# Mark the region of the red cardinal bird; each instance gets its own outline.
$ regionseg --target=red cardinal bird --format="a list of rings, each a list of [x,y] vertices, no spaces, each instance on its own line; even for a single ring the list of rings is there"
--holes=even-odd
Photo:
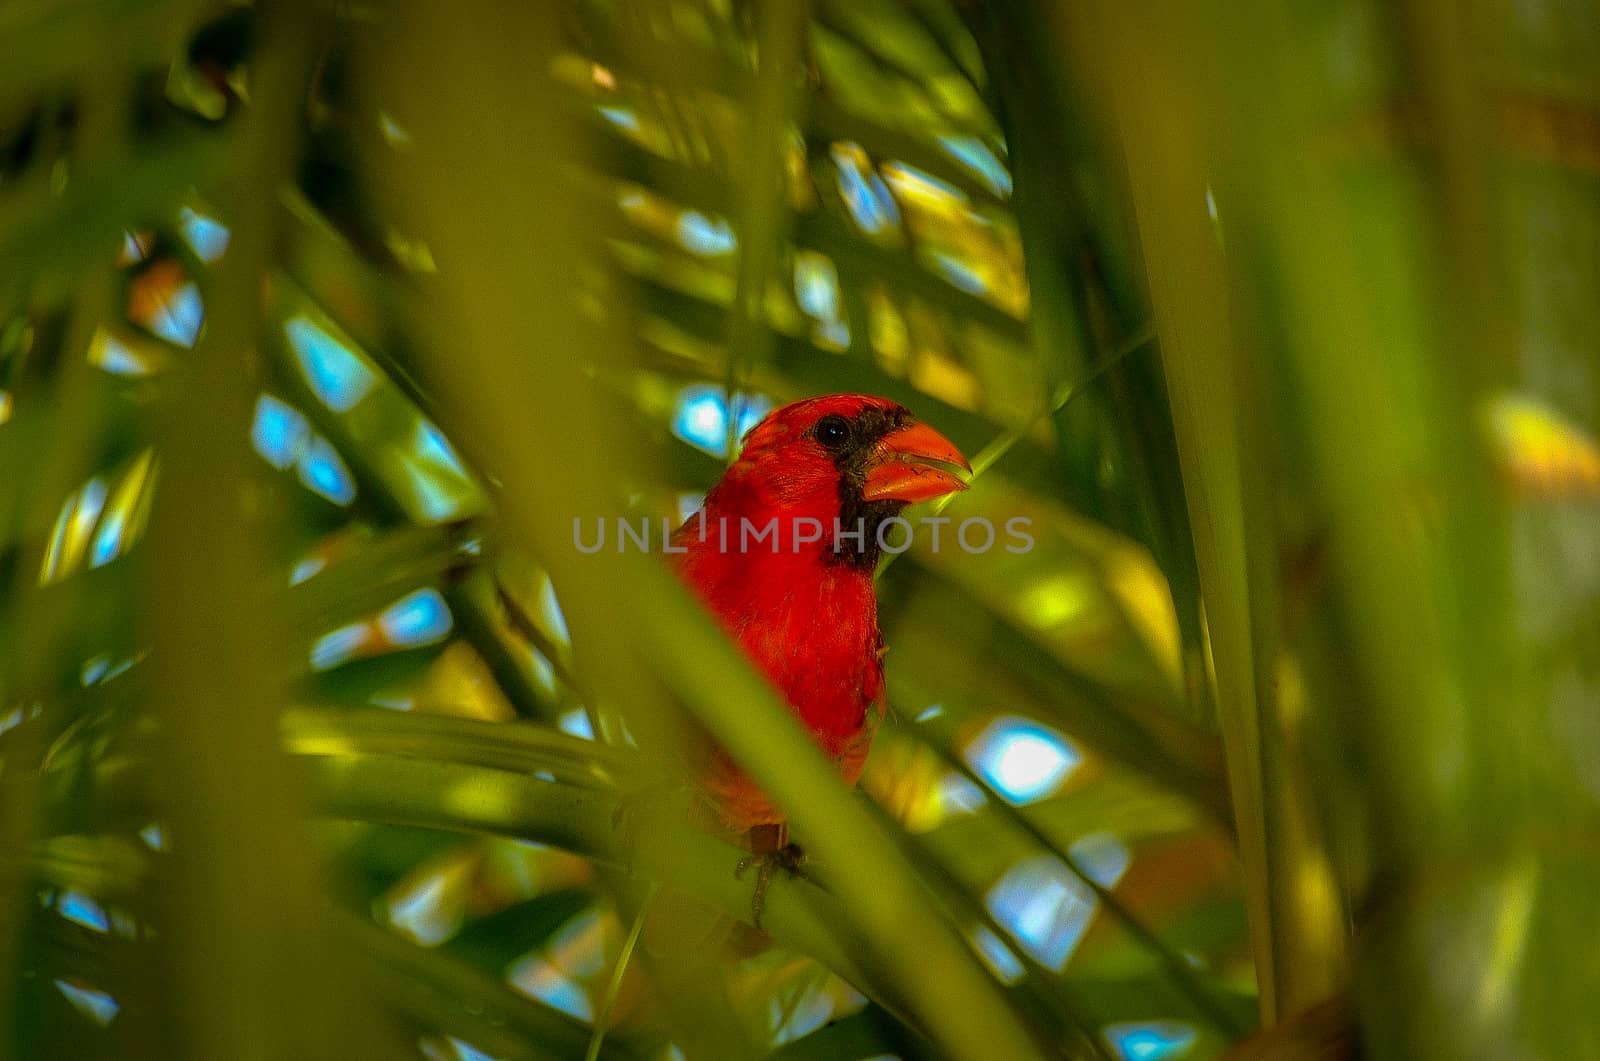
[[[858,780],[884,703],[883,655],[872,576],[880,553],[879,527],[910,503],[936,498],[966,488],[949,467],[971,468],[953,444],[894,402],[864,395],[834,395],[795,402],[771,414],[750,432],[740,457],[673,537],[679,574],[718,617],[731,637],[775,686],[849,785]],[[721,750],[711,750],[695,770],[707,815],[754,853],[762,869],[753,906],[758,927],[767,882],[776,864],[796,868],[800,852],[787,842],[783,813]]]

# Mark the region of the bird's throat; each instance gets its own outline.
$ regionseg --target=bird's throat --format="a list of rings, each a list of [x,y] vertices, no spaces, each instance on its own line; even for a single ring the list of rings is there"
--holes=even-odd
[[[850,567],[870,574],[875,570],[885,545],[893,545],[899,541],[888,521],[899,516],[906,503],[896,500],[863,501],[858,490],[851,491],[847,484],[841,487],[839,525],[841,533],[828,543],[824,562]]]

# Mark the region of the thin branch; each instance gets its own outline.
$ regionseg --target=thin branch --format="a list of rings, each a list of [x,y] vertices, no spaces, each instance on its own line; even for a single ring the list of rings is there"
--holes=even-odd
[[[630,959],[635,950],[660,886],[652,883],[633,920],[629,933],[622,946],[607,985],[601,1005],[596,1014],[592,1033],[585,1055],[585,1061],[598,1061],[601,1049]]]

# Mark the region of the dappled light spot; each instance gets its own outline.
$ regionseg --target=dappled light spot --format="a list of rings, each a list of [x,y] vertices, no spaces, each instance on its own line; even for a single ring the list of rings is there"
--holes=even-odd
[[[181,266],[175,261],[167,259],[155,262],[132,280],[129,285],[127,309],[128,319],[158,337],[181,347],[192,347],[197,339],[204,319],[204,309],[198,287],[186,277]]]
[[[252,446],[270,465],[281,470],[295,467],[300,481],[309,489],[332,503],[346,505],[353,501],[357,493],[354,477],[342,458],[327,439],[311,430],[305,416],[284,401],[264,392],[258,397],[251,429]]]
[[[720,256],[732,253],[737,247],[737,239],[729,223],[721,218],[712,218],[693,210],[687,210],[679,216],[676,227],[677,241],[687,250],[701,256]]]
[[[62,918],[95,932],[104,934],[110,930],[110,920],[104,908],[93,898],[75,889],[68,889],[61,892],[56,901],[56,908]]]
[[[8,390],[0,389],[0,426],[9,421],[13,413],[14,400],[12,395]]]
[[[289,579],[290,585],[299,585],[315,575],[325,568],[327,561],[324,556],[308,556],[297,562],[291,570]]]
[[[1104,888],[1113,888],[1126,872],[1131,862],[1131,853],[1125,843],[1112,833],[1102,831],[1084,835],[1070,845],[1068,852],[1079,869],[1090,879]]]
[[[460,1061],[500,1061],[496,1057],[481,1051],[458,1039],[451,1038],[450,1043],[455,1048]]]
[[[985,925],[980,924],[974,926],[971,932],[971,938],[977,953],[1003,983],[1012,984],[1020,980],[1025,972],[1023,965],[1007,944]]]
[[[1041,579],[1021,592],[1016,606],[1019,615],[1039,630],[1048,630],[1061,626],[1080,614],[1094,603],[1099,588],[1088,572],[1080,569],[1060,572]]]
[[[740,440],[773,410],[773,405],[770,399],[763,395],[756,395],[737,391],[733,400],[737,413],[736,433]]]
[[[443,793],[440,803],[442,811],[460,817],[469,822],[497,820],[522,814],[522,794],[518,778],[485,773],[461,781],[451,786]]]
[[[1085,932],[1097,908],[1097,900],[1092,891],[1053,856],[1042,855],[1014,865],[988,894],[987,905],[992,915],[1032,957],[1042,965],[1057,971],[1061,970]]]
[[[1176,609],[1167,580],[1144,547],[1128,545],[1114,549],[1105,558],[1103,568],[1106,585],[1113,591],[1126,617],[1138,632],[1174,686],[1182,681],[1182,660]]]
[[[614,105],[598,107],[600,115],[609,123],[627,132],[637,134],[641,132],[641,127],[637,115],[631,108]]]
[[[310,651],[310,664],[315,671],[329,670],[354,658],[376,641],[367,623],[353,623],[339,628],[317,639]]]
[[[20,706],[12,709],[8,712],[0,714],[0,734],[4,734],[20,725],[24,720],[24,712]]]
[[[681,524],[697,513],[704,503],[706,494],[699,492],[682,492],[677,495],[676,506],[678,519]]]
[[[1081,754],[1060,734],[1036,722],[1012,716],[1004,716],[993,721],[965,748],[964,757],[971,767],[1000,796],[1013,805],[1022,805],[1039,800],[1055,792],[1082,760]]]
[[[415,515],[426,523],[441,523],[456,519],[482,503],[480,491],[467,472],[453,446],[436,425],[419,415],[408,445],[399,447],[399,462],[409,491],[402,489],[402,499],[415,506]]]
[[[847,324],[841,320],[818,321],[813,331],[813,340],[819,345],[829,350],[840,351],[847,349],[851,339],[851,333]]]
[[[408,461],[405,470],[412,493],[412,497],[425,521],[431,523],[445,522],[459,514],[461,505],[437,479]]]
[[[367,658],[393,651],[420,648],[439,643],[449,635],[454,626],[454,618],[442,595],[434,588],[424,588],[403,596],[371,619],[347,624],[322,636],[313,645],[309,653],[313,670],[324,671],[358,658]],[[412,707],[413,699],[408,696],[384,706]],[[392,702],[400,694],[396,693],[385,697]]]
[[[100,526],[100,531],[96,536],[90,553],[89,564],[90,568],[97,568],[115,558],[125,520],[125,512],[110,513]]]
[[[419,418],[415,432],[414,443],[418,455],[442,468],[464,477],[467,473],[455,449],[436,425],[424,418]]]
[[[948,282],[959,289],[975,295],[984,295],[988,293],[989,287],[988,283],[980,273],[970,265],[950,253],[936,251],[930,253],[929,257],[936,271]]]
[[[254,449],[271,465],[281,470],[285,470],[296,464],[309,432],[309,427],[303,415],[284,402],[269,394],[263,393],[258,397],[252,424],[251,438]]]
[[[91,568],[98,568],[127,553],[144,531],[155,477],[154,448],[147,448],[115,478],[89,550],[88,563]]]
[[[291,318],[285,323],[284,328],[304,377],[317,397],[330,409],[336,412],[346,412],[367,395],[376,382],[376,375],[355,351],[302,313]]]
[[[865,234],[875,236],[898,231],[901,221],[898,207],[884,182],[874,169],[864,149],[856,142],[839,142],[831,146],[830,153],[835,169],[839,193],[856,225]]]
[[[837,320],[840,314],[839,285],[836,269],[831,259],[817,252],[801,250],[795,253],[794,276],[794,291],[797,304],[802,311],[818,320]]]
[[[86,687],[98,683],[109,669],[110,665],[110,657],[105,654],[100,654],[85,662],[82,668],[80,679],[82,685]]]
[[[147,346],[137,348],[102,327],[97,327],[91,339],[88,354],[89,362],[109,374],[135,378],[149,376],[161,367],[158,350]]]
[[[199,212],[188,206],[180,208],[178,219],[179,228],[184,240],[202,261],[211,263],[220,259],[228,247],[231,235],[228,229],[215,219]]]
[[[410,133],[389,113],[380,109],[377,116],[378,126],[381,134],[390,147],[397,149],[404,149],[412,146],[412,138]]]
[[[442,875],[436,874],[408,893],[390,900],[387,915],[390,924],[424,947],[436,946],[453,936],[459,926],[458,920],[439,916],[445,885]]]
[[[562,643],[570,643],[571,638],[565,617],[555,593],[553,585],[547,577],[541,580],[538,598],[539,616],[546,631],[553,637]]]
[[[352,474],[331,443],[319,435],[312,435],[302,450],[298,464],[298,474],[301,482],[314,492],[335,504],[348,505],[356,495],[356,485]]]
[[[117,262],[119,268],[143,262],[154,245],[154,235],[150,232],[141,232],[125,231]]]
[[[506,981],[516,990],[585,1022],[593,1020],[593,1002],[585,983],[600,975],[607,967],[606,953],[619,945],[616,919],[592,907],[571,918],[554,933],[543,948],[527,954],[510,964],[505,973]]]
[[[526,656],[530,669],[530,677],[538,688],[548,696],[554,696],[559,692],[554,668],[547,658],[537,649],[530,645],[526,649]]]
[[[40,584],[45,585],[71,574],[82,561],[108,494],[106,483],[102,477],[96,476],[66,498],[54,524],[44,557],[40,577]]]
[[[581,1021],[590,1022],[593,1018],[593,1008],[587,993],[576,980],[562,972],[542,956],[530,955],[514,963],[507,972],[506,979],[513,988],[525,995],[538,1000]]]
[[[109,682],[127,671],[144,656],[142,652],[117,661],[109,653],[99,653],[84,662],[80,671],[80,682],[85,687]]]
[[[937,829],[953,816],[969,812],[985,803],[981,790],[960,774],[950,770],[942,757],[923,741],[888,738],[879,738],[863,778],[863,785],[876,802],[901,822],[907,831],[918,834]]]
[[[676,397],[672,425],[673,435],[713,456],[727,456],[727,426],[729,408],[723,387],[707,384],[693,384],[683,388]],[[772,410],[772,402],[764,396],[739,393],[734,397],[738,406],[737,434],[741,437]]]
[[[391,224],[386,229],[384,236],[384,245],[393,256],[396,262],[412,273],[427,275],[436,273],[438,269],[429,244],[421,238],[408,235]]]
[[[940,135],[936,138],[941,148],[966,169],[981,180],[988,189],[1000,198],[1009,197],[1013,188],[1012,176],[1005,165],[980,138],[969,136]]]
[[[1023,268],[1020,240],[1015,226],[1005,215],[994,215],[973,209],[965,193],[928,173],[900,162],[884,163],[882,171],[901,206],[908,232],[915,238],[915,256],[918,262],[958,290],[981,299],[1019,321],[1025,318],[1028,304],[1028,284]]]
[[[964,207],[968,201],[966,195],[948,183],[904,162],[894,161],[883,164],[884,175],[891,188],[903,198],[921,201],[934,208],[947,210],[957,206]]]
[[[726,455],[726,403],[721,393],[712,388],[706,387],[686,390],[680,394],[673,424],[673,434],[699,448],[718,455]]]
[[[97,475],[83,487],[78,496],[78,502],[73,511],[66,530],[69,553],[76,555],[81,549],[80,542],[88,537],[97,522],[108,493],[103,479]]]
[[[576,977],[589,977],[598,974],[605,966],[603,949],[605,923],[599,911],[592,908],[572,918],[551,937],[546,948],[551,960],[561,971]]]
[[[436,655],[421,682],[407,682],[384,693],[390,700],[389,706],[410,708],[414,706],[487,721],[504,721],[515,717],[517,713],[505,696],[488,664],[465,637],[454,641]]]
[[[1039,855],[1014,864],[991,889],[986,900],[990,913],[1037,962],[1060,972],[1086,932],[1099,906],[1095,892],[1054,855]],[[1098,834],[1091,842],[1081,841],[1069,849],[1073,858],[1095,882],[1108,889],[1116,884],[1129,863],[1125,846],[1104,834]]]
[[[776,1046],[799,1039],[823,1026],[834,1016],[835,1006],[834,1000],[826,990],[826,983],[822,983],[805,992],[799,999],[791,1001],[776,994],[768,998],[767,1011],[768,1026],[772,1038],[771,1045]]]
[[[561,731],[586,740],[593,740],[595,736],[589,716],[585,710],[578,708],[566,712],[559,717],[558,726]]]
[[[968,368],[935,347],[926,347],[918,350],[918,356],[908,362],[908,379],[922,392],[958,408],[971,410],[977,407],[982,386],[976,375]]]
[[[468,889],[479,862],[475,848],[469,846],[454,850],[414,872],[389,892],[381,901],[381,918],[401,934],[423,946],[435,946],[454,936],[464,922]]]
[[[402,598],[383,611],[378,618],[379,627],[388,645],[410,648],[433,643],[445,637],[452,628],[452,616],[441,595],[432,588],[417,591]]]
[[[1175,1021],[1125,1022],[1106,1026],[1102,1031],[1106,1040],[1124,1061],[1160,1061],[1164,1059],[1182,1057],[1197,1041],[1197,1032],[1191,1024]]]
[[[617,207],[632,227],[653,238],[641,244],[618,245],[617,250],[628,269],[652,272],[665,266],[672,272],[674,285],[687,285],[683,290],[720,302],[728,302],[733,296],[733,277],[721,263],[707,267],[672,254],[663,254],[657,240],[686,251],[700,259],[724,259],[738,249],[739,239],[730,222],[722,215],[687,207],[671,198],[626,182],[620,182],[615,192]],[[594,307],[597,317],[605,314],[604,306]]]
[[[101,1027],[107,1027],[120,1011],[120,1004],[108,993],[88,985],[80,980],[64,980],[58,979],[53,982],[60,992],[77,1011]]]
[[[430,1061],[503,1061],[497,1056],[486,1053],[458,1038],[447,1037],[441,1042],[426,1038],[418,1045],[421,1052]]]
[[[974,813],[984,806],[987,800],[982,790],[965,776],[954,771],[944,775],[939,781],[937,791],[942,811],[946,815]]]
[[[165,836],[163,828],[159,823],[150,823],[139,831],[140,838],[152,851],[163,851],[165,847]]]
[[[184,347],[192,347],[197,339],[203,320],[203,307],[197,286],[192,282],[187,282],[175,290],[150,323],[150,330],[159,337]]]
[[[1600,491],[1600,446],[1591,434],[1545,402],[1524,394],[1502,393],[1484,403],[1482,417],[1489,434],[1497,462],[1512,487],[1537,497],[1553,498],[1592,495]]]
[[[837,351],[846,349],[850,342],[850,328],[843,318],[838,276],[833,261],[825,255],[809,250],[796,251],[794,270],[794,292],[797,306],[813,320],[812,341],[825,348]]]

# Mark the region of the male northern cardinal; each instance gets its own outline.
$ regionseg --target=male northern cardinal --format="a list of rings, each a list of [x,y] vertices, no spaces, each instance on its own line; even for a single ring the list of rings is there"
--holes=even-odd
[[[677,571],[720,620],[730,636],[778,690],[849,785],[857,781],[885,703],[881,640],[872,578],[881,549],[880,527],[908,504],[940,497],[966,487],[949,468],[972,469],[954,445],[893,401],[847,393],[798,401],[770,414],[751,431],[737,460],[673,537]],[[788,844],[783,812],[719,749],[710,749],[694,771],[704,810],[757,856],[740,862],[740,873],[753,861],[761,866],[752,910],[759,927],[766,886],[775,866],[798,867],[799,850]]]

